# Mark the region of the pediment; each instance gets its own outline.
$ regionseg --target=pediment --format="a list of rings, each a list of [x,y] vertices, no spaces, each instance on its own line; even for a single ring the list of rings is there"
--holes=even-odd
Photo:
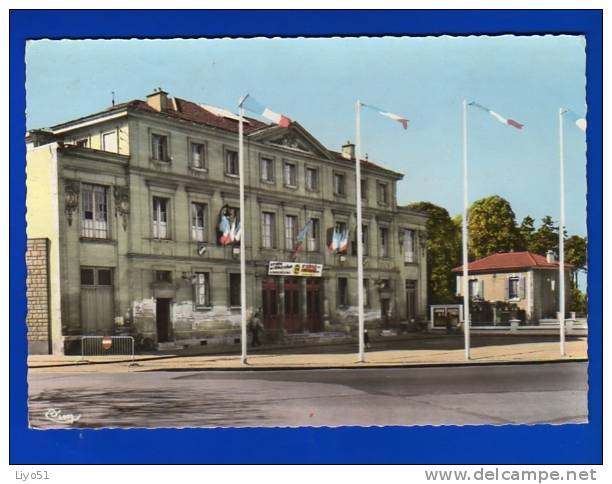
[[[297,122],[293,122],[289,128],[271,127],[259,132],[250,135],[251,139],[277,147],[298,153],[330,159],[331,155],[328,150],[302,127]]]

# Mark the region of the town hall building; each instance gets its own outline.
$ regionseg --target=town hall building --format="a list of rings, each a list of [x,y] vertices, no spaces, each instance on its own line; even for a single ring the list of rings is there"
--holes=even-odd
[[[295,333],[341,333],[357,335],[357,266],[355,240],[355,151],[349,141],[338,152],[328,149],[296,121],[284,128],[245,118],[245,173],[238,173],[238,118],[231,111],[170,96],[159,89],[143,100],[135,100],[49,128],[27,132],[28,337],[30,353],[69,353],[82,335],[130,334],[150,348],[240,343],[240,255],[238,246],[223,239],[222,220],[240,227],[246,250],[246,303],[249,314],[261,307],[266,340],[275,342]],[[391,328],[426,318],[426,215],[397,205],[397,183],[404,175],[367,160],[361,160],[366,324],[367,328]],[[336,232],[349,233],[347,249],[329,251],[329,246]],[[245,214],[239,214],[239,176],[245,176]],[[304,241],[297,237],[308,223]]]

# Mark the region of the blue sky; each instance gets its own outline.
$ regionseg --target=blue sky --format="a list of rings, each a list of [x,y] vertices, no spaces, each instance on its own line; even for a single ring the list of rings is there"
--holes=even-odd
[[[460,213],[462,205],[462,99],[473,100],[526,125],[522,132],[501,124],[480,110],[469,110],[470,201],[497,193],[510,201],[519,221],[528,214],[538,220],[549,213],[556,221],[559,216],[558,109],[565,106],[581,114],[585,112],[585,60],[584,39],[575,36],[487,37],[441,37],[418,38],[280,39],[37,41],[27,44],[27,128],[45,127],[109,107],[113,90],[118,102],[144,97],[158,86],[181,98],[233,109],[239,97],[247,92],[272,109],[298,121],[327,147],[337,150],[347,139],[354,140],[354,105],[356,98],[410,118],[408,131],[373,112],[363,111],[362,130],[363,151],[373,160],[406,174],[398,189],[399,203],[427,200],[447,208],[452,215]],[[570,234],[586,234],[586,149],[584,133],[569,125],[566,130],[566,195],[567,227]]]

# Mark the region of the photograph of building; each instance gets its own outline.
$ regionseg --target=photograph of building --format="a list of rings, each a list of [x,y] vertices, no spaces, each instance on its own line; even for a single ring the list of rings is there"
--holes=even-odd
[[[355,146],[349,141],[337,151],[328,149],[295,120],[285,127],[248,118],[245,122],[245,158],[246,214],[239,214],[238,185],[238,117],[229,110],[186,100],[157,89],[142,100],[134,100],[44,129],[31,129],[27,135],[27,200],[28,260],[39,262],[30,265],[32,282],[38,265],[45,267],[42,280],[29,288],[28,338],[31,352],[63,354],[79,351],[80,336],[126,334],[134,336],[144,349],[164,349],[194,345],[235,344],[240,342],[240,280],[238,237],[245,236],[247,267],[247,309],[250,314],[261,307],[265,340],[277,342],[294,334],[320,333],[322,338],[357,335],[357,302],[355,194]],[[426,214],[397,205],[396,186],[403,175],[366,158],[361,161],[362,183],[365,327],[375,330],[405,327],[427,317]]]

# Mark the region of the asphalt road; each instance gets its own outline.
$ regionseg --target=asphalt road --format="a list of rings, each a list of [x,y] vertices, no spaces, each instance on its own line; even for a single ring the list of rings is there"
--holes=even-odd
[[[566,363],[507,366],[423,368],[265,371],[225,371],[110,373],[29,373],[30,425],[37,428],[96,427],[221,427],[381,425],[409,425],[550,423],[587,422],[587,363]],[[60,415],[79,417],[74,423],[56,421]],[[54,417],[49,409],[59,410]]]

